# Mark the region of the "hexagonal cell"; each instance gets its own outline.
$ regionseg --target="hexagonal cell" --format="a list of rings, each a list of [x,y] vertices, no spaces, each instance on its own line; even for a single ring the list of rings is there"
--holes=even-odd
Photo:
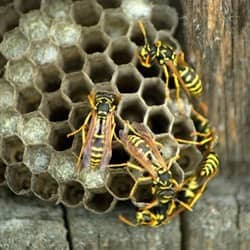
[[[30,191],[31,181],[31,173],[27,167],[22,163],[18,163],[16,164],[10,165],[6,170],[6,180],[9,187],[14,193],[21,195],[29,192]]]
[[[151,16],[151,21],[156,29],[159,30],[168,30],[172,33],[174,32],[177,26],[178,22],[178,16],[176,10],[173,8],[172,8],[165,4],[160,4],[162,5],[154,5],[152,9]]]
[[[136,52],[135,53],[135,49],[131,42],[126,37],[122,37],[122,38],[116,40],[112,42],[109,53],[109,55],[112,59],[117,65],[128,64],[133,58]]]
[[[52,150],[49,146],[41,144],[37,145],[30,145],[25,148],[24,154],[23,161],[29,168],[32,172],[37,174],[39,173],[46,172],[48,168],[50,162]]]
[[[120,106],[119,112],[121,116],[124,120],[129,120],[130,122],[134,121],[139,122],[143,122],[146,109],[145,105],[136,96],[127,96],[127,98],[123,100]]]
[[[81,52],[77,47],[73,46],[71,47],[61,49],[62,61],[63,66],[63,70],[65,73],[69,73],[79,71],[83,68],[84,60],[84,58]]]
[[[71,148],[73,141],[73,137],[68,137],[67,139],[67,134],[71,132],[71,131],[67,123],[66,123],[52,129],[50,136],[50,143],[56,151],[63,151],[67,149]]]
[[[125,150],[123,146],[119,144],[116,144],[116,145],[112,147],[112,156],[110,162],[110,164],[116,164],[125,163],[129,161],[130,155],[128,155],[128,154]]]
[[[44,102],[43,105],[42,110],[45,115],[50,121],[55,122],[67,120],[70,110],[70,106],[61,95],[60,93],[56,92],[57,93],[50,94]]]
[[[144,82],[142,93],[142,97],[148,106],[159,105],[160,105],[165,103],[166,96],[165,98],[165,84],[158,78],[153,78],[151,79],[146,79]]]
[[[0,108],[4,108],[5,109],[14,106],[15,101],[14,92],[14,88],[6,81],[2,79],[0,79]]]
[[[22,16],[19,23],[20,29],[31,41],[40,40],[46,39],[48,37],[50,26],[50,18],[40,12],[39,10],[35,10],[28,13]]]
[[[70,181],[62,185],[61,190],[61,195],[62,201],[65,205],[74,207],[80,205],[80,204],[82,201],[84,194],[84,189],[82,185],[78,182],[74,181]]]
[[[166,106],[163,106],[159,107],[155,106],[150,109],[149,114],[147,120],[147,124],[153,133],[158,134],[165,133],[169,132],[173,118],[171,114],[169,113],[165,107]]]
[[[68,75],[65,80],[62,91],[70,98],[72,102],[76,103],[77,102],[82,102],[87,100],[87,96],[88,96],[92,88],[92,83],[86,74],[83,74],[82,72],[79,72]]]
[[[20,138],[14,135],[13,136],[4,138],[3,140],[2,153],[5,160],[10,164],[10,163],[21,162],[23,159],[24,147],[23,143]]]
[[[84,1],[74,3],[73,8],[73,17],[76,23],[81,25],[84,26],[91,26],[97,24],[99,20],[101,13],[102,8],[100,6],[96,5],[95,1],[89,0],[82,0]],[[84,12],[84,16],[83,14]]]
[[[5,163],[4,163],[2,159],[0,159],[0,185],[4,183],[5,181],[5,172],[7,167]]]
[[[116,202],[116,201],[112,195],[110,193],[106,192],[104,193],[91,193],[84,198],[84,204],[85,208],[95,213],[105,213],[110,211],[114,206]]]
[[[97,0],[97,1],[104,9],[113,8],[119,8],[121,4],[121,0],[107,0],[109,1],[105,0]]]
[[[126,34],[128,30],[129,26],[129,24],[126,18],[119,12],[114,12],[114,10],[110,11],[106,11],[103,18],[103,28],[104,30],[110,37],[115,38],[119,37]]]
[[[132,188],[134,186],[135,182],[133,178],[131,176],[124,168],[122,169],[114,169],[116,168],[110,169],[109,167],[108,171],[109,170],[105,180],[105,186],[114,197],[119,200],[126,200],[130,198],[129,196]]]
[[[177,161],[180,166],[183,170],[185,174],[186,175],[190,175],[194,173],[196,173],[195,172],[199,166],[200,163],[202,159],[202,156],[199,150],[194,146],[190,146],[188,147],[184,147],[180,149],[180,157]]]
[[[15,4],[19,11],[20,11],[24,13],[29,12],[31,10],[35,9],[39,9],[41,5],[41,0],[16,0]]]
[[[60,88],[62,76],[60,71],[59,70],[56,65],[51,64],[46,66],[40,67],[40,77],[37,79],[36,84],[41,91],[46,92],[53,92],[59,89]]]
[[[55,179],[51,177],[48,173],[40,173],[42,174],[34,175],[32,176],[31,185],[31,189],[34,194],[39,198],[43,200],[49,201],[53,201],[57,199],[58,195],[58,184]]]
[[[136,64],[136,67],[141,74],[146,78],[158,77],[160,74],[160,67],[157,63],[151,64],[153,65],[149,68],[142,66],[139,60],[138,60]]]
[[[115,74],[114,75],[114,81],[120,93],[124,94],[129,93],[133,93],[137,92],[140,86],[142,79],[140,75],[132,65],[124,65],[126,66],[119,67]]]
[[[14,59],[22,57],[25,53],[28,48],[29,44],[28,40],[26,38],[19,30],[20,29],[15,28],[15,29],[8,32],[4,34],[4,36],[3,40],[0,44],[0,51],[4,56],[5,58],[10,59]]]
[[[182,116],[178,116],[180,117],[176,118],[174,124],[173,123],[172,134],[173,134],[175,138],[187,140],[194,141],[192,140],[196,140],[196,137],[192,136],[191,137],[191,133],[195,131],[194,125],[192,120],[189,118]]]
[[[94,27],[96,28],[91,28],[85,31],[83,35],[82,46],[83,50],[87,53],[90,54],[98,52],[103,52],[106,48],[109,42],[109,38],[98,28]]]
[[[19,92],[17,102],[17,109],[23,114],[31,112],[38,109],[39,106],[41,101],[41,96],[39,92],[34,88],[30,87],[32,88],[27,88]]]
[[[114,70],[114,66],[110,58],[109,59],[106,55],[100,54],[96,54],[92,56],[89,59],[86,71],[89,76],[94,83],[110,81],[110,80],[112,77]]]
[[[17,26],[18,26],[19,19],[19,15],[17,11],[15,10],[13,6],[10,5],[10,6],[5,5],[4,7],[5,7],[4,9],[0,10],[0,23],[2,27],[0,28],[2,31],[2,33],[4,33],[10,30],[11,30]]]

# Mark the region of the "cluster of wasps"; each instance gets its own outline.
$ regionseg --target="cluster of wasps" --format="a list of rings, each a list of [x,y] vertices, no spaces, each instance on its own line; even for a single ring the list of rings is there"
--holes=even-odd
[[[82,132],[82,147],[76,165],[79,172],[84,166],[92,169],[103,168],[116,168],[123,167],[141,172],[141,177],[138,178],[136,184],[146,181],[151,181],[153,185],[151,189],[153,200],[144,206],[137,209],[133,222],[122,215],[119,216],[120,220],[132,226],[144,225],[155,227],[167,223],[181,212],[185,210],[192,211],[192,208],[204,191],[208,183],[218,172],[219,160],[214,148],[217,138],[215,131],[205,116],[198,112],[193,108],[191,114],[197,131],[193,133],[189,136],[196,136],[197,140],[195,141],[176,138],[179,143],[196,145],[203,154],[203,158],[200,164],[198,173],[181,180],[177,180],[172,173],[173,163],[178,159],[178,155],[165,160],[162,151],[163,145],[156,141],[150,131],[143,124],[126,121],[123,129],[119,131],[119,136],[115,132],[115,109],[120,100],[119,94],[108,91],[94,90],[88,97],[91,109],[82,126],[77,130],[67,135],[70,136]],[[145,44],[138,52],[138,57],[142,66],[149,68],[156,62],[162,67],[165,77],[165,88],[166,98],[170,99],[168,85],[169,81],[169,77],[173,77],[176,91],[176,98],[180,112],[183,112],[180,94],[182,88],[189,97],[197,97],[201,95],[203,87],[200,79],[194,70],[185,62],[183,52],[178,52],[168,44],[162,41],[148,42],[146,31],[142,22],[139,20],[139,26],[144,38]],[[112,155],[112,141],[118,141],[135,161],[130,161],[119,164],[110,164],[110,160]],[[132,197],[136,188],[132,188],[130,196]]]

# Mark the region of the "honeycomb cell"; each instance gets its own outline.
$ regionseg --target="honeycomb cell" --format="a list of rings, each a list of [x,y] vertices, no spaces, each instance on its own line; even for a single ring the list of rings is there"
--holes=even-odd
[[[84,204],[85,208],[95,213],[105,213],[110,211],[114,206],[116,202],[116,201],[112,195],[107,192],[103,193],[92,193],[88,195],[89,196],[84,199]]]
[[[43,173],[35,175],[32,176],[31,185],[31,189],[34,194],[39,198],[46,201],[53,201],[57,200],[58,196],[58,184],[55,179],[51,177],[52,176],[47,173]]]
[[[147,105],[150,106],[157,105],[161,105],[165,103],[165,98],[166,100],[165,93],[165,85],[160,79],[156,78],[151,78],[153,79],[146,79],[144,82],[142,93],[142,97]]]
[[[0,134],[5,135],[12,135],[17,132],[18,125],[20,125],[22,121],[22,118],[20,114],[15,111],[11,109],[2,109],[4,110],[0,110],[0,118],[1,116],[0,123]]]
[[[26,114],[23,123],[21,131],[22,137],[22,138],[26,143],[33,144],[40,144],[47,143],[50,131],[50,127],[48,123],[44,117],[42,117],[39,113],[33,114],[35,113],[28,113],[30,114]]]
[[[2,79],[0,79],[0,108],[4,108],[4,109],[15,106],[14,105],[15,101],[14,93],[15,94],[13,87],[6,81]]]
[[[37,174],[41,173],[46,172],[49,166],[50,161],[52,152],[52,150],[50,146],[42,144],[37,144],[39,145],[28,145],[25,149],[24,154],[23,161],[28,167],[31,171],[33,173]]]
[[[2,34],[11,30],[15,28],[18,24],[19,20],[19,16],[18,12],[14,9],[14,7],[10,5],[10,6],[5,5],[4,8],[0,9],[0,22],[1,26],[0,29]]]
[[[74,181],[69,181],[71,182],[64,183],[61,187],[60,189],[62,202],[66,205],[69,206],[76,207],[74,206],[79,206],[83,199],[84,193],[84,189],[82,185],[78,182]]]
[[[142,79],[140,75],[136,69],[131,65],[125,65],[120,67],[119,67],[117,71],[115,72],[113,80],[115,83],[120,93],[125,94],[133,93],[137,92],[140,86]]]
[[[20,18],[19,24],[20,30],[24,33],[27,38],[33,41],[47,39],[49,34],[50,24],[51,20],[47,16],[43,14],[38,10],[34,10],[24,15]]]
[[[15,164],[9,165],[7,169],[6,170],[6,180],[9,187],[14,193],[21,195],[25,194],[29,192],[30,192],[31,182],[31,173],[27,167],[22,163],[17,163]]]
[[[127,96],[127,98],[125,99],[123,99],[122,103],[121,103],[119,108],[119,112],[121,116],[124,120],[129,120],[130,122],[134,121],[139,122],[143,122],[144,116],[146,111],[146,107],[145,106],[139,98],[135,96]]]
[[[70,110],[70,106],[68,103],[62,96],[59,92],[54,92],[56,93],[51,93],[51,94],[47,96],[46,101],[44,98],[44,101],[42,109],[43,114],[51,121],[53,122],[64,121],[68,119],[68,117]]]
[[[8,32],[4,34],[3,40],[0,44],[0,51],[4,56],[7,59],[16,59],[22,57],[26,52],[28,48],[29,44],[28,40],[25,37],[20,31],[19,29],[15,28],[15,29]]]
[[[155,5],[153,6],[150,19],[152,23],[157,30],[167,30],[172,34],[173,34],[177,26],[178,22],[178,16],[176,10],[164,4],[161,5]]]
[[[71,132],[71,131],[67,123],[62,123],[64,124],[61,124],[52,129],[50,136],[50,145],[57,151],[63,151],[68,149],[71,148],[73,141],[73,137],[67,137],[67,134]]]
[[[39,106],[41,101],[41,96],[40,94],[35,88],[31,87],[29,88],[24,89],[20,92],[19,92],[17,100],[17,109],[23,114],[31,112],[38,109]]]
[[[178,163],[186,175],[190,175],[194,173],[196,173],[195,172],[199,166],[200,161],[201,163],[202,156],[201,154],[195,146],[187,146],[189,147],[184,147],[180,149],[180,157],[177,162],[179,162]]]
[[[147,124],[153,133],[158,134],[164,133],[168,133],[171,127],[173,118],[171,114],[169,112],[164,106],[159,106],[161,107],[153,106],[149,111],[148,117],[147,120]]]
[[[173,134],[175,138],[181,139],[188,140],[192,141],[196,139],[194,136],[191,136],[191,133],[195,131],[194,125],[191,119],[183,116],[179,116],[179,117],[175,119],[175,121],[173,125],[172,134]]]
[[[104,9],[113,8],[119,8],[121,4],[121,0],[108,0],[110,1],[104,0],[97,0],[97,1]]]
[[[5,181],[5,172],[7,167],[3,160],[1,158],[0,160],[0,185],[4,183]]]
[[[116,169],[112,168],[114,169],[109,169],[105,182],[107,190],[117,199],[120,200],[125,200],[131,198],[129,197],[132,187],[134,186],[135,182],[134,180],[128,172],[124,168],[122,169]]]
[[[51,64],[53,65],[49,65],[41,67],[40,68],[40,77],[37,79],[36,84],[39,89],[43,92],[53,92],[59,89],[61,85],[62,77],[62,75],[58,68],[55,65]]]
[[[11,61],[8,63],[8,67],[6,68],[5,77],[6,79],[14,84],[19,88],[24,88],[31,87],[33,84],[35,76],[37,71],[32,63],[26,59],[19,59],[21,60]]]
[[[126,34],[128,30],[129,26],[129,24],[127,20],[120,12],[116,12],[112,10],[113,11],[106,11],[104,15],[102,24],[103,26],[104,31],[112,38],[114,39]]]
[[[84,57],[81,52],[77,47],[73,46],[71,47],[61,49],[62,62],[63,66],[63,70],[65,73],[69,73],[79,71],[83,68],[84,61]]]
[[[109,55],[112,59],[117,65],[127,64],[132,61],[133,58],[136,52],[135,53],[135,49],[131,42],[125,37],[121,38],[116,40],[112,42],[109,52]]]
[[[85,31],[83,35],[82,43],[82,47],[85,52],[89,54],[90,54],[98,52],[103,52],[106,48],[109,42],[109,38],[98,28],[94,27],[96,28],[91,28]]]
[[[130,157],[126,151],[125,151],[124,147],[119,144],[112,147],[112,156],[110,162],[110,164],[117,164],[124,163],[128,162]],[[119,133],[116,134],[119,135]]]
[[[4,138],[3,140],[2,147],[2,153],[3,157],[8,164],[19,162],[22,162],[23,158],[24,148],[23,142],[21,140],[18,136],[12,135],[14,136]]]
[[[34,43],[31,48],[31,59],[38,65],[42,65],[56,63],[58,59],[59,55],[59,51],[57,47],[55,45],[48,41],[41,41]]]
[[[170,169],[173,177],[177,182],[178,184],[182,184],[184,180],[184,172],[177,162],[174,162],[171,166],[171,168]]]
[[[160,74],[160,68],[158,64],[156,63],[154,64],[149,68],[142,66],[139,60],[138,60],[136,64],[136,67],[140,73],[141,73],[143,77],[147,78],[158,77]]]
[[[35,9],[39,9],[41,5],[41,0],[16,0],[15,3],[15,4],[19,11],[23,12],[21,13],[26,13],[30,11]]]
[[[81,33],[81,27],[78,25],[70,23],[72,22],[66,21],[61,21],[59,22],[57,21],[53,23],[50,30],[50,34],[54,42],[59,46],[64,47],[68,47],[73,46],[78,44],[80,39]]]
[[[71,100],[74,103],[86,101],[89,94],[92,88],[92,83],[86,74],[85,74],[81,72],[76,72],[78,73],[73,73],[67,76],[66,77],[62,90]]]
[[[89,58],[89,59],[86,71],[89,76],[94,83],[110,81],[110,80],[112,77],[114,70],[114,66],[110,58],[109,59],[106,55],[100,54],[95,54],[90,57]]]
[[[81,25],[84,26],[90,26],[95,25],[98,23],[101,13],[102,8],[95,3],[95,1],[89,0],[82,0],[84,1],[75,2],[73,6],[73,17],[76,23]]]

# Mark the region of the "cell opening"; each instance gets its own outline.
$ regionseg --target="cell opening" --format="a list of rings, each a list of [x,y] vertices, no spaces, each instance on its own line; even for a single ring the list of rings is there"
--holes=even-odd
[[[134,198],[136,203],[148,203],[152,201],[153,200],[152,187],[152,183],[140,183],[139,185],[138,183],[136,190],[134,194]]]
[[[191,133],[194,132],[193,126],[192,126],[190,122],[183,120],[178,120],[174,123],[173,127],[172,132],[175,138],[187,140],[193,141],[196,138],[191,136]]]
[[[103,52],[106,48],[108,44],[109,41],[107,37],[105,36],[101,30],[93,29],[95,30],[88,31],[88,32],[84,34],[82,45],[83,50],[87,53],[90,54],[98,52]]]
[[[189,167],[190,163],[190,157],[187,155],[183,155],[178,159],[178,163],[184,171]]]
[[[113,8],[119,8],[121,4],[121,0],[107,0],[109,1],[105,0],[97,0],[97,1],[104,9]]]
[[[140,77],[135,71],[132,67],[128,67],[120,69],[119,68],[118,75],[115,81],[116,83],[116,85],[120,93],[133,93],[137,92],[140,86],[141,79],[140,78]]]
[[[5,181],[5,172],[7,167],[5,163],[4,163],[2,159],[0,159],[0,184],[4,183]]]
[[[32,88],[27,88],[21,91],[18,96],[17,107],[18,110],[23,114],[31,112],[37,110],[39,106],[41,101],[41,97],[40,93],[35,90],[35,89],[31,87]]]
[[[3,149],[2,147],[3,152],[3,156],[6,161],[10,164],[11,163],[21,162],[23,159],[24,150],[24,146],[21,140],[16,136],[10,136],[12,137],[4,138],[3,141]]]
[[[32,184],[31,188],[33,193],[38,197],[43,200],[44,200],[48,201],[57,199],[58,185],[58,184],[55,179],[51,177],[48,173],[40,173],[42,174],[34,175],[33,174],[32,180]]]
[[[128,162],[130,157],[127,152],[126,152],[122,146],[115,146],[114,148],[113,146],[112,152],[112,156],[110,162],[110,164],[117,164],[124,163]],[[119,135],[119,134],[120,133],[116,134]]]
[[[150,68],[149,68],[142,66],[140,62],[138,60],[136,67],[141,74],[146,78],[158,77],[160,74],[160,67],[155,63],[154,62]]]
[[[66,78],[67,85],[66,90],[66,95],[68,95],[72,101],[72,102],[76,103],[77,102],[81,102],[85,101],[91,90],[92,86],[91,82],[81,73],[74,73],[76,74],[72,74]]]
[[[67,205],[74,206],[78,205],[82,200],[84,195],[84,191],[83,186],[79,183],[75,181],[72,181],[65,183],[63,187],[62,198],[63,202]]]
[[[164,104],[165,100],[165,89],[161,81],[153,79],[151,79],[143,86],[145,86],[142,93],[142,96],[145,101],[147,105],[151,106],[155,105],[159,105]]]
[[[50,143],[53,147],[55,150],[59,151],[63,151],[68,149],[71,148],[73,141],[73,137],[67,137],[67,134],[71,132],[70,127],[69,129],[68,125],[65,125],[58,128],[54,128],[51,133],[50,139]]]
[[[104,30],[110,37],[115,38],[119,37],[126,34],[128,30],[129,26],[129,24],[127,21],[121,14],[117,13],[109,13],[104,16]]]
[[[1,53],[0,51],[0,78],[2,76],[4,72],[4,68],[7,62],[7,60]]]
[[[147,123],[149,127],[152,131],[152,132],[156,134],[167,133],[169,129],[170,125],[171,122],[169,117],[167,117],[167,115],[164,110],[160,109],[159,109],[157,110],[156,110],[152,113],[149,116],[148,121]]]
[[[11,7],[5,9],[4,13],[1,13],[0,18],[0,24],[4,24],[4,29],[3,27],[2,33],[5,33],[13,29],[18,26],[19,20],[19,15],[15,9],[14,10],[13,6],[9,6]]]
[[[99,55],[97,56],[92,58],[89,63],[89,75],[91,79],[94,83],[110,81],[110,80],[112,77],[114,71],[113,67],[106,57],[101,55],[99,57]]]
[[[98,23],[101,13],[101,7],[96,5],[95,1],[82,0],[84,1],[74,3],[73,10],[73,16],[77,24],[79,24],[83,26],[90,26],[95,25]]]
[[[134,121],[139,122],[143,122],[144,116],[146,111],[144,105],[142,105],[142,103],[136,100],[132,100],[129,102],[124,102],[120,113],[121,117],[125,120],[129,120],[130,122]]]
[[[42,0],[18,0],[16,6],[17,4],[17,8],[23,13],[26,13],[32,10],[36,9],[40,9],[41,1]]]
[[[74,128],[76,129],[80,128],[83,124],[87,115],[88,115],[90,111],[90,107],[88,106],[87,108],[84,104],[83,106],[75,107],[74,107],[72,112],[71,115],[70,121]]]
[[[32,175],[28,168],[23,164],[16,164],[8,167],[6,171],[7,171],[6,178],[9,187],[14,193],[19,194],[23,194],[29,192],[31,184],[31,177]]]
[[[52,65],[48,66],[50,67],[45,67],[41,68],[41,79],[37,84],[41,91],[46,92],[53,92],[59,89],[61,84],[61,76],[59,71],[56,66]]]

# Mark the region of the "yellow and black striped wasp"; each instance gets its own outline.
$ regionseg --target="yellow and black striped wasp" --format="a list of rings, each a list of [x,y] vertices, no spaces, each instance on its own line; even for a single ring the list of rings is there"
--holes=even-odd
[[[187,65],[185,61],[183,52],[178,52],[170,45],[164,42],[158,40],[151,44],[148,42],[146,31],[142,22],[138,21],[141,31],[144,37],[144,41],[145,45],[140,49],[138,57],[140,62],[143,66],[148,68],[152,66],[152,65],[155,60],[162,66],[165,78],[165,89],[167,99],[171,98],[170,97],[168,85],[169,83],[169,70],[173,78],[176,90],[176,98],[180,106],[180,85],[185,91],[188,96],[192,96],[197,97],[202,94],[203,86],[201,81],[198,75],[194,70],[194,69]]]
[[[80,171],[84,167],[89,167],[94,169],[107,166],[111,158],[112,154],[112,140],[114,135],[115,125],[115,120],[114,115],[115,109],[120,99],[119,95],[111,91],[103,90],[94,90],[90,94],[88,98],[91,108],[90,112],[85,119],[84,123],[80,128],[72,132],[67,135],[68,137],[76,134],[77,133],[82,132],[82,145],[80,153],[77,161],[76,168]],[[85,133],[87,128],[87,134]]]

